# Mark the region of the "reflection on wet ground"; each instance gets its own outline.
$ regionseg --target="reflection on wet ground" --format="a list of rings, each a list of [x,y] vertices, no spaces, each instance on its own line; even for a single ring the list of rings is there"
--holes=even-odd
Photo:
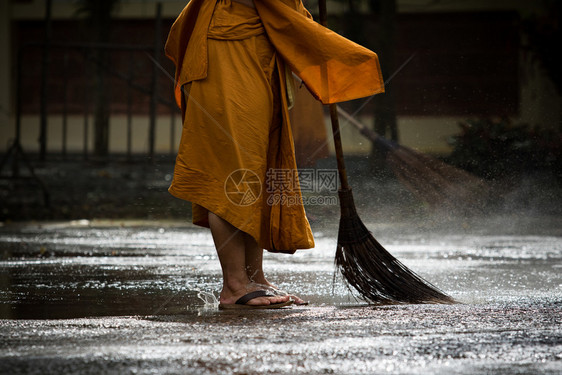
[[[209,232],[189,225],[172,222],[83,222],[0,226],[0,373],[165,373],[210,374],[439,373],[447,374],[500,373],[536,373],[557,374],[562,372],[562,241],[559,235],[498,234],[497,230],[456,233],[408,231],[396,226],[391,230],[369,225],[393,255],[464,304],[451,306],[429,305],[370,306],[354,298],[338,277],[334,283],[333,259],[335,246],[335,228],[316,229],[316,248],[290,256],[266,254],[266,266],[271,279],[283,289],[309,300],[311,305],[278,311],[218,312],[215,299],[220,287],[220,270]]]

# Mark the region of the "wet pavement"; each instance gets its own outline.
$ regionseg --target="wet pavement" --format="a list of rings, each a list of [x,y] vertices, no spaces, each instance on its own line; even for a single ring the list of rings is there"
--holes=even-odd
[[[292,255],[266,254],[265,267],[270,279],[283,289],[309,300],[311,305],[272,311],[226,312],[217,310],[216,297],[220,287],[220,270],[209,232],[179,221],[85,221],[6,224],[0,227],[0,374],[155,374],[464,374],[487,373],[512,374],[558,374],[562,372],[562,226],[560,217],[538,218],[516,216],[450,223],[366,222],[379,241],[408,266],[463,303],[456,305],[421,305],[373,306],[356,299],[337,276],[334,283],[335,222],[314,226],[317,248]]]

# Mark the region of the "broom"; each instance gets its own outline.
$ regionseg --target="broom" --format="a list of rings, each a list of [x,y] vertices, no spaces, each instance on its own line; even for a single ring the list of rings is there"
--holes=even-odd
[[[372,235],[360,219],[356,211],[351,189],[348,183],[343,154],[341,138],[339,128],[338,111],[336,103],[329,106],[340,184],[339,194],[341,212],[335,261],[336,266],[341,272],[348,284],[354,287],[366,301],[377,303],[456,303],[453,299],[443,293],[410,270],[388,252]],[[327,21],[326,0],[319,0],[319,7],[321,24],[326,27]]]
[[[337,110],[340,115],[350,123],[364,136],[372,142],[383,153],[387,163],[398,179],[402,183],[415,195],[432,206],[470,213],[481,211],[485,206],[485,198],[489,192],[489,188],[483,180],[463,170],[454,167],[442,161],[386,139],[367,127],[356,119],[342,108],[338,106]]]

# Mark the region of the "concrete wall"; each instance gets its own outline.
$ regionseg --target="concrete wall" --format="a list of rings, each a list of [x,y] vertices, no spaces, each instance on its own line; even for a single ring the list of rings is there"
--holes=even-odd
[[[93,149],[94,134],[93,129],[93,119],[90,115],[86,120],[83,116],[68,116],[67,121],[67,152],[81,154],[84,149],[86,127],[87,129],[87,147],[90,153]],[[156,123],[155,153],[169,153],[171,148],[176,152],[182,128],[181,116],[177,115],[174,122],[173,131],[170,116],[158,116]],[[110,152],[117,153],[125,153],[127,149],[127,116],[120,115],[112,116],[110,126]],[[132,116],[132,154],[146,154],[148,150],[148,142],[149,120],[148,116]],[[39,116],[22,116],[22,135],[21,144],[25,151],[37,151],[39,134]],[[63,120],[61,115],[49,116],[47,138],[47,153],[61,154],[63,145]],[[173,143],[170,138],[173,132],[175,136]],[[87,128],[85,122],[89,123]]]
[[[520,114],[514,121],[549,127],[558,127],[562,119],[561,99],[557,94],[552,84],[544,74],[528,57],[521,56]],[[401,116],[398,120],[401,143],[419,150],[436,154],[447,154],[450,150],[446,140],[458,131],[458,122],[466,118],[460,117],[421,117]],[[494,0],[449,1],[405,0],[398,2],[400,12],[438,12],[488,10],[517,10],[523,17],[536,12],[540,2],[523,0]],[[5,151],[8,146],[8,140],[14,137],[13,94],[11,56],[5,53],[0,55],[0,152]],[[10,1],[0,1],[0,50],[11,51],[10,40],[10,21],[22,19],[43,19],[45,14],[45,0],[34,0],[28,3],[14,3]],[[153,18],[155,13],[155,1],[123,0],[115,17],[130,18]],[[351,125],[347,125],[342,120],[342,132],[345,152],[362,154],[368,153],[370,146],[369,142],[361,137]],[[27,116],[23,122],[22,142],[26,150],[35,152],[38,148],[37,142],[39,121],[36,116]],[[72,116],[69,120],[69,149],[77,150],[82,148],[83,131],[83,118]],[[123,135],[126,128],[123,116],[117,116],[111,119],[112,135],[117,137],[111,146],[111,151],[123,151]],[[169,152],[169,125],[169,118],[159,118],[156,152]],[[134,150],[140,152],[146,151],[146,133],[142,125],[148,122],[147,118],[136,118],[134,123],[135,129]],[[71,0],[53,1],[53,19],[73,17],[75,6]],[[49,120],[49,150],[60,148],[60,117],[54,116]],[[187,2],[182,0],[163,0],[163,17],[176,17]],[[340,3],[329,3],[329,10],[336,11],[342,7]],[[369,126],[373,123],[369,117],[360,119]],[[178,120],[176,138],[178,143],[181,127]],[[332,133],[327,119],[328,134]]]

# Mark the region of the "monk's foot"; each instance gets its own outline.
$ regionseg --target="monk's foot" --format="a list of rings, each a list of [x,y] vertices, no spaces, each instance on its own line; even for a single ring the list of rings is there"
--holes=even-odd
[[[276,295],[281,296],[288,296],[291,301],[296,305],[308,305],[308,302],[295,295],[287,293],[268,281],[264,278],[258,282],[253,280],[253,284],[254,284],[261,288],[269,291]]]
[[[261,296],[253,298],[244,303],[244,305],[253,306],[264,306],[284,303],[290,301],[290,297],[279,295],[270,291],[269,288],[262,287],[255,283],[250,283],[241,287],[230,288],[225,285],[220,294],[219,301],[221,305],[234,305],[240,298],[249,294],[250,293],[258,291],[263,291],[270,292],[271,296]]]

